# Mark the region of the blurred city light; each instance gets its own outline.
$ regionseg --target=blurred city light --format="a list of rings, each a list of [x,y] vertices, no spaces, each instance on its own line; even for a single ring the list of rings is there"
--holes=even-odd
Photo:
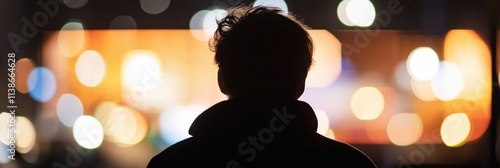
[[[432,89],[432,81],[430,80],[421,80],[411,79],[411,84],[412,90],[415,96],[419,99],[423,101],[434,101],[437,99]]]
[[[311,67],[306,80],[306,87],[311,88],[325,88],[329,86],[337,79],[340,74],[342,69],[341,58],[341,44],[336,37],[326,30],[309,30],[308,32],[314,44],[315,44],[313,54],[314,63]]]
[[[73,129],[73,135],[76,142],[82,147],[88,149],[93,149],[98,148],[101,144],[104,138],[103,129],[102,125],[100,124],[98,120],[91,116],[83,115],[85,116],[80,116],[75,122]]]
[[[147,13],[152,15],[159,14],[165,11],[169,6],[171,2],[171,0],[140,0],[140,5],[142,10]]]
[[[73,127],[74,124],[77,119],[78,118],[84,114],[84,111],[82,103],[79,98],[72,94],[63,94],[59,99],[57,103],[57,115],[59,119],[65,126],[69,127]]]
[[[53,72],[50,70],[44,67],[38,67],[33,69],[30,73],[28,77],[28,82],[27,84],[30,96],[35,100],[39,102],[45,102],[51,99],[55,94],[57,87],[57,83],[56,78]]]
[[[342,0],[339,5],[337,9],[337,14],[339,19],[344,25],[349,26],[355,26],[355,25],[349,18],[347,14],[347,7],[348,3],[352,0]]]
[[[80,55],[76,63],[75,68],[76,75],[79,81],[84,85],[89,87],[93,87],[97,85],[101,82],[105,75],[106,69],[106,65],[103,59],[99,53],[93,50],[87,50]]]
[[[325,136],[327,135],[329,130],[330,130],[330,124],[328,115],[323,111],[321,110],[314,110],[318,123],[317,132],[318,133]]]
[[[94,116],[102,123],[105,135],[109,137],[109,141],[114,142],[120,146],[126,147],[133,146],[143,140],[147,132],[148,128],[146,120],[142,114],[130,108],[118,104],[113,102],[103,102],[98,105],[95,111]]]
[[[191,125],[198,115],[202,113],[207,107],[203,105],[189,105],[187,106],[179,106],[170,108],[163,110],[158,119],[159,125],[159,131],[162,138],[167,144],[173,144],[189,137],[191,137],[188,132]]]
[[[58,45],[61,53],[66,56],[71,57],[75,56],[77,54],[86,46],[87,40],[87,35],[85,31],[83,30],[84,28],[82,23],[78,22],[68,22],[60,29],[62,30],[58,32]]]
[[[419,47],[415,49],[410,53],[410,54],[407,61],[407,65],[408,71],[412,77],[418,80],[429,80],[433,78],[437,73],[439,68],[439,60],[438,56],[434,50],[432,48],[428,47]]]
[[[16,74],[15,79],[15,83],[17,91],[24,94],[28,93],[30,91],[27,86],[29,73],[35,68],[35,64],[34,63],[31,59],[27,58],[22,58],[18,60],[15,65],[16,69],[15,72]]]
[[[351,107],[352,111],[356,118],[360,119],[361,120],[372,120],[377,118],[383,112],[385,103],[384,98],[384,97],[380,91],[376,88],[372,87],[362,87],[357,90],[352,97],[351,102]]]
[[[9,142],[11,132],[9,132],[8,128],[10,121],[10,114],[6,112],[1,112],[0,115],[0,142],[4,143],[3,144],[3,145],[7,145],[11,144]],[[2,145],[1,143],[0,145]]]
[[[16,131],[16,150],[21,153],[26,153],[30,151],[33,147],[35,145],[36,139],[36,132],[34,127],[31,121],[28,119],[22,116],[16,116],[16,122],[17,126]]]
[[[368,27],[372,25],[374,21],[376,16],[376,12],[374,7],[371,1],[369,0],[343,0],[339,5],[337,8],[337,14],[339,18],[340,21],[347,26],[351,26]]]
[[[257,0],[253,3],[253,7],[258,6],[262,6],[273,7],[278,8],[282,10],[282,13],[280,14],[287,15],[288,15],[288,7],[287,3],[283,0]]]
[[[432,80],[432,90],[435,96],[439,99],[443,101],[447,101],[455,99],[461,92],[463,88],[464,84],[464,79],[460,70],[454,63],[446,61],[440,62],[440,67],[438,72],[436,76]]]
[[[470,121],[468,117],[465,113],[453,113],[446,117],[443,122],[441,126],[440,132],[443,142],[448,146],[453,147],[457,147],[463,145],[466,141],[470,134],[471,129],[471,125]]]
[[[406,146],[415,143],[420,137],[423,131],[423,124],[421,119],[419,115],[415,113],[400,113],[393,116],[390,120],[387,127],[387,134],[391,142],[399,146]]]

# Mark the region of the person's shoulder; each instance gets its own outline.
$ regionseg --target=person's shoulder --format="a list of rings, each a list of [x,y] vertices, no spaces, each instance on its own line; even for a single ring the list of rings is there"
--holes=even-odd
[[[168,167],[180,167],[182,163],[182,161],[186,159],[192,151],[196,145],[197,144],[195,139],[191,138],[187,138],[187,139],[181,141],[165,149],[161,152],[152,158],[148,164],[147,168]]]
[[[320,158],[336,158],[338,164],[345,164],[349,165],[353,167],[376,167],[372,160],[363,152],[355,147],[346,143],[330,139],[318,134],[316,134],[315,140],[311,147],[318,152]]]

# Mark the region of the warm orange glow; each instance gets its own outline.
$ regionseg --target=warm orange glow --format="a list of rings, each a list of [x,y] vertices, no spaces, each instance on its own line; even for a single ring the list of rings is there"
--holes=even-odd
[[[381,114],[384,109],[384,104],[385,104],[383,95],[382,94],[377,88],[371,87],[362,87],[356,91],[352,97],[351,102],[351,107],[352,111],[356,117],[357,118],[361,120],[371,120],[375,119]]]
[[[457,147],[462,145],[465,143],[471,132],[471,125],[470,121],[468,117],[465,113],[455,113],[446,117],[443,122],[440,129],[441,137],[444,143],[448,146],[453,147]]]
[[[28,81],[28,77],[30,72],[32,71],[35,66],[35,65],[31,59],[27,58],[21,58],[16,62],[15,69],[16,76],[15,77],[15,83],[17,91],[18,91],[25,94],[28,93],[29,89],[27,85]]]
[[[314,53],[313,58],[315,62],[313,64],[308,74],[306,81],[306,87],[323,88],[328,86],[332,84],[337,78],[340,74],[341,70],[341,44],[339,40],[329,32],[326,30],[308,30],[309,33],[313,41],[314,45]]]
[[[433,101],[437,99],[432,91],[431,81],[429,80],[424,80],[426,81],[421,80],[411,79],[411,84],[412,90],[415,96],[419,99],[425,101]]]
[[[463,89],[457,98],[459,100],[449,102],[446,107],[453,111],[458,111],[467,112],[469,118],[472,126],[471,135],[470,140],[474,140],[483,135],[489,124],[491,115],[490,111],[491,103],[491,88],[492,84],[491,77],[492,73],[491,68],[492,63],[490,50],[488,46],[480,36],[473,30],[450,30],[445,37],[444,50],[444,57],[445,61],[450,61],[457,65],[458,68],[462,74],[464,83],[463,85]],[[463,105],[456,109],[458,103],[459,104]]]
[[[16,129],[16,144],[17,150],[21,153],[26,153],[30,151],[33,147],[35,144],[36,138],[36,134],[35,129],[31,121],[28,119],[22,116],[17,116],[16,119],[17,128]]]
[[[389,122],[387,128],[387,133],[389,138],[391,142],[399,146],[406,146],[415,143],[419,139],[421,135],[423,130],[423,126],[422,121],[419,115],[415,113],[400,113],[393,116]]]
[[[136,111],[130,108],[117,104],[113,102],[102,102],[96,109],[95,113],[95,117],[102,123],[105,135],[109,138],[109,141],[114,142],[119,145],[127,147],[132,146],[138,143],[143,140],[147,132],[148,128],[147,123],[143,115]]]

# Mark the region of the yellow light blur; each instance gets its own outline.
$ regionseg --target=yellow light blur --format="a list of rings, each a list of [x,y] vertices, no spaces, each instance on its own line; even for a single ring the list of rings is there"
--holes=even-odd
[[[341,44],[339,40],[332,34],[326,30],[308,30],[308,32],[311,37],[314,44],[313,58],[315,61],[308,74],[306,81],[306,87],[311,88],[324,88],[329,86],[337,79],[341,72]]]
[[[461,29],[455,29],[449,31],[446,35],[444,43],[444,60],[446,61],[453,62],[459,69],[463,77],[463,88],[456,99],[460,100],[460,99],[469,101],[464,107],[465,108],[458,109],[463,112],[467,112],[469,118],[473,124],[469,141],[476,140],[484,134],[488,127],[491,119],[491,115],[492,77],[493,73],[491,53],[489,44],[485,42],[481,36],[473,30]]]
[[[440,63],[440,68],[437,75],[432,80],[432,91],[437,98],[443,101],[447,101],[455,99],[461,92],[463,88],[464,84],[464,79],[459,68],[453,63],[448,61],[444,61]]]
[[[94,149],[99,147],[102,143],[104,137],[102,124],[100,124],[98,120],[91,116],[83,115],[85,116],[80,116],[75,122],[73,129],[73,135],[76,142],[82,147],[88,149]]]
[[[421,80],[411,79],[411,84],[412,90],[415,96],[421,100],[426,101],[432,101],[437,100],[437,99],[434,94],[432,88],[431,80],[427,80],[423,81]]]
[[[412,77],[418,80],[429,80],[433,78],[437,73],[439,68],[439,59],[437,54],[432,48],[428,47],[418,47],[411,52],[407,60],[407,65],[408,71]]]
[[[36,132],[34,127],[32,123],[26,118],[22,116],[17,116],[16,119],[17,128],[16,145],[16,149],[21,153],[26,153],[30,151],[33,147],[35,143],[36,139]]]
[[[35,68],[35,64],[34,63],[31,59],[27,58],[21,58],[16,62],[15,69],[15,83],[17,91],[24,94],[28,93],[30,90],[27,85],[28,81],[28,77],[30,72]]]
[[[329,125],[329,123],[330,125],[328,116],[324,111],[320,110],[314,110],[318,123],[317,132],[318,133],[325,136],[328,132],[330,127]]]
[[[335,140],[335,135],[332,129],[328,129],[327,133],[326,133],[325,137],[329,138],[333,140]]]
[[[0,142],[1,142],[6,145],[10,144],[9,143],[9,138],[11,133],[9,132],[8,127],[10,121],[10,117],[9,113],[5,112],[1,112],[0,115]],[[1,143],[0,145],[2,145]]]
[[[354,24],[361,27],[366,27],[371,26],[375,19],[376,13],[375,9],[371,1],[367,0],[349,0],[346,7],[346,13],[349,20]]]
[[[441,126],[440,132],[443,142],[448,146],[453,147],[457,147],[463,145],[466,141],[470,134],[471,129],[471,125],[470,121],[468,117],[465,113],[455,113],[446,117]]]
[[[96,109],[95,113],[95,117],[102,123],[105,134],[109,139],[109,141],[113,142],[120,146],[127,147],[133,146],[143,140],[146,134],[148,129],[146,120],[143,115],[136,111],[132,109],[118,104],[113,102],[102,102]]]
[[[381,114],[384,109],[385,102],[384,98],[382,94],[377,88],[371,87],[362,87],[355,92],[351,100],[351,107],[353,114],[354,112],[355,117],[361,120],[372,120],[377,118]]]
[[[91,50],[87,50],[80,55],[76,63],[75,68],[76,75],[79,81],[84,85],[90,87],[94,87],[98,85],[102,80],[105,74],[106,70],[106,66],[104,61],[102,57],[97,51]]]
[[[61,29],[58,33],[58,42],[59,48],[62,54],[68,57],[72,57],[79,53],[86,44],[86,33],[83,29],[83,27],[82,23],[76,22],[67,22]]]
[[[421,119],[419,115],[415,113],[401,113],[393,116],[390,120],[387,127],[387,134],[391,142],[399,146],[406,146],[415,143],[420,137],[422,133],[423,129],[423,124]]]

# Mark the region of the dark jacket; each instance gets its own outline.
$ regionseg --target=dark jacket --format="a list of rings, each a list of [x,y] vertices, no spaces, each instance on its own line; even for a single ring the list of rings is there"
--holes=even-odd
[[[169,147],[151,159],[147,168],[167,167],[218,167],[222,168],[243,167],[325,167],[375,167],[372,161],[363,153],[350,145],[330,139],[316,133],[317,121],[313,110],[307,103],[295,100],[289,100],[257,101],[237,99],[231,99],[214,105],[198,116],[191,126],[189,132],[193,137],[188,138]]]

